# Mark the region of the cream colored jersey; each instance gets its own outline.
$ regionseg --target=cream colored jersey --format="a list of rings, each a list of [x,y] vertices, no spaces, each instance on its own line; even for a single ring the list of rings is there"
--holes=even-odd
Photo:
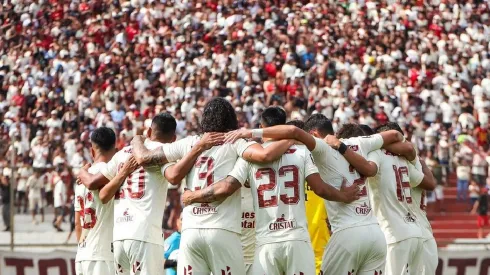
[[[233,168],[236,161],[250,145],[256,142],[250,142],[240,139],[234,143],[215,146],[208,150],[202,153],[189,173],[186,178],[185,184],[188,189],[195,191],[211,185],[225,178]],[[241,214],[241,203],[240,192],[236,192],[223,201],[210,203],[197,203],[186,206],[183,210],[183,218],[182,231],[189,228],[224,229],[240,234],[241,230],[240,218]],[[177,161],[190,152],[193,146],[200,140],[200,136],[190,136],[173,143],[164,145],[163,149],[166,157],[169,162]]]
[[[233,170],[229,175],[233,177],[243,184],[248,180],[250,184],[252,193],[256,220],[256,236],[257,246],[268,243],[282,242],[294,240],[303,241],[310,241],[307,225],[304,200],[305,196],[304,184],[305,178],[314,173],[318,173],[318,168],[315,166],[312,155],[304,145],[294,145],[278,160],[274,162],[266,164],[252,164],[242,159],[239,159]],[[272,143],[267,142],[262,145],[266,147]]]
[[[254,260],[255,244],[255,214],[253,206],[253,201],[251,191],[251,189],[243,186],[241,188],[241,200],[242,218],[241,227],[242,225],[241,237],[241,241],[243,250],[244,258],[246,264],[253,264]]]
[[[85,261],[113,261],[113,254],[111,251],[111,245],[113,237],[114,213],[113,202],[112,198],[107,204],[103,204],[99,196],[99,190],[89,190],[82,183],[75,186],[75,196],[74,205],[75,211],[80,212],[80,222],[82,229],[82,239],[80,239],[76,256],[76,262]],[[103,162],[99,162],[91,166],[88,170],[90,174],[98,174],[107,164]]]
[[[155,166],[146,168],[140,167],[131,174],[125,181],[115,195],[114,200],[114,241],[125,240],[135,240],[152,243],[163,246],[163,242],[162,221],[167,192],[168,183],[164,177],[160,167]],[[125,161],[131,156],[132,151],[132,147],[126,147],[114,155],[107,165],[101,172],[106,178],[112,180],[123,166]],[[149,149],[155,149],[161,147],[162,143],[146,140],[144,144]]]
[[[414,203],[411,188],[418,186],[424,178],[424,174],[417,170],[412,164],[402,157],[395,156],[385,150],[372,151],[368,156],[368,160],[374,162],[377,166],[377,172],[376,176],[369,178],[368,191],[373,207],[374,213],[386,238],[387,244],[395,243],[410,238],[421,237],[422,233],[415,214],[410,206]]]
[[[347,228],[377,223],[376,217],[372,213],[371,206],[368,195],[367,183],[367,179],[361,176],[339,152],[333,149],[323,140],[316,138],[316,146],[312,153],[323,180],[338,189],[340,189],[344,176],[350,185],[355,182],[360,183],[361,195],[359,199],[349,204],[325,200],[325,204],[328,212],[329,220],[333,233]],[[349,148],[362,156],[366,158],[369,153],[382,147],[383,143],[382,135],[376,134],[375,135],[363,137],[358,137],[342,140]]]
[[[419,225],[420,225],[422,232],[422,237],[425,239],[430,239],[434,238],[432,229],[429,221],[427,217],[426,210],[427,205],[426,192],[425,190],[419,187],[412,188],[413,203],[411,205],[416,216],[417,216]],[[422,171],[422,167],[418,156],[415,161],[412,162],[413,163],[415,162],[415,168],[420,171]]]

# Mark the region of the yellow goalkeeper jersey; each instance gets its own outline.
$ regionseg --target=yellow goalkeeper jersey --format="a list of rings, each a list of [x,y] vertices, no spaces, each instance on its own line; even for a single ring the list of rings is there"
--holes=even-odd
[[[322,262],[322,257],[326,246],[330,237],[329,230],[327,224],[327,219],[328,217],[323,198],[316,195],[305,182],[305,199],[306,213],[308,225],[308,229],[310,236],[315,256],[316,274],[319,274]]]

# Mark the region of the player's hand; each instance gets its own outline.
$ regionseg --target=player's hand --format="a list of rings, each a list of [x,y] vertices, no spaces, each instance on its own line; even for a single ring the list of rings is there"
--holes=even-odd
[[[348,179],[344,178],[341,186],[340,191],[344,194],[345,198],[344,204],[345,203],[349,203],[356,200],[360,198],[359,192],[360,193],[359,183],[354,182],[352,185],[347,187],[346,184],[347,184],[347,180]]]
[[[220,145],[223,144],[225,138],[224,133],[212,132],[210,133],[205,133],[200,140],[198,144],[198,146],[200,146],[203,151],[210,149],[214,146]]]
[[[339,139],[333,135],[327,135],[324,139],[325,142],[334,149],[338,150],[339,146],[340,148],[341,143]]]
[[[251,130],[242,128],[243,129],[240,129],[228,132],[225,134],[225,138],[224,142],[227,143],[233,143],[237,140],[241,138],[252,138],[252,132]]]
[[[85,164],[81,169],[82,169],[86,171],[88,171],[88,170],[91,166],[91,164],[89,163]]]
[[[132,154],[126,161],[123,166],[121,170],[121,173],[125,173],[123,174],[128,175],[130,174],[134,171],[140,166]]]
[[[192,194],[193,192],[188,189],[185,189],[184,193],[181,196],[182,204],[183,202],[184,206],[188,206],[188,205],[192,204]]]

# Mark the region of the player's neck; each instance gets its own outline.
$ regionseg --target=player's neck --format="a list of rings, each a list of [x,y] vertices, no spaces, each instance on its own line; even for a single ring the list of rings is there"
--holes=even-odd
[[[108,153],[106,154],[99,154],[95,157],[94,162],[95,163],[103,162],[106,163],[110,161],[113,155],[114,154],[110,154]]]

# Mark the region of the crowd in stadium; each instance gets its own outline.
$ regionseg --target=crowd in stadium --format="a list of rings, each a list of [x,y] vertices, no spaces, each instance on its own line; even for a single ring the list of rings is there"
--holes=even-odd
[[[480,189],[486,185],[490,160],[488,123],[490,112],[490,8],[485,1],[434,0],[330,1],[185,0],[179,1],[135,0],[91,1],[19,0],[7,2],[0,7],[0,66],[1,169],[3,218],[8,228],[8,201],[15,200],[19,214],[49,206],[69,209],[73,204],[73,188],[79,169],[92,161],[89,136],[96,127],[105,126],[115,130],[118,150],[128,145],[134,136],[146,133],[155,114],[167,112],[176,118],[178,139],[198,133],[203,107],[213,97],[223,97],[233,105],[241,128],[257,128],[264,109],[270,106],[283,106],[290,120],[303,120],[318,112],[331,119],[335,131],[348,122],[365,124],[374,128],[389,121],[397,122],[432,170],[439,184],[428,203],[439,201],[436,211],[444,211],[443,190],[448,173],[458,172],[458,197],[462,200],[476,199]],[[182,207],[178,189],[171,189],[162,227],[176,231]],[[15,198],[10,197],[8,191],[12,151],[19,167]],[[59,216],[53,223],[58,230],[61,220]],[[40,222],[33,211],[33,222]]]

